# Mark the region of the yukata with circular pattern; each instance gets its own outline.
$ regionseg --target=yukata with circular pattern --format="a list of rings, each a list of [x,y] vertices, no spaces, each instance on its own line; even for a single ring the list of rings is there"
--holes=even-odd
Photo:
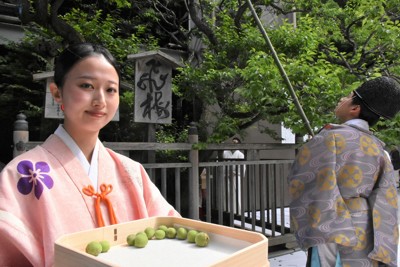
[[[378,139],[368,130],[343,124],[339,125],[329,124],[314,137],[300,148],[289,176],[289,188],[291,199],[290,209],[291,221],[294,227],[297,240],[301,248],[305,250],[322,244],[333,243],[337,244],[343,266],[355,267],[360,266],[397,266],[397,254],[399,234],[398,229],[397,207],[398,203],[394,172],[389,158],[385,153],[382,142]]]

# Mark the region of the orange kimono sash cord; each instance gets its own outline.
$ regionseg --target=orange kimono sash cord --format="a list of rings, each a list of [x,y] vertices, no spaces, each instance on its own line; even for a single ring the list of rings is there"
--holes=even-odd
[[[112,224],[116,224],[117,222],[115,214],[111,203],[107,196],[112,190],[113,189],[112,185],[101,184],[100,187],[100,193],[95,192],[95,191],[92,185],[83,188],[82,190],[85,195],[90,196],[96,197],[95,203],[96,220],[97,218],[98,227],[102,227],[105,226],[104,220],[102,214],[100,205],[101,201],[104,201],[107,206],[108,211],[111,225]]]

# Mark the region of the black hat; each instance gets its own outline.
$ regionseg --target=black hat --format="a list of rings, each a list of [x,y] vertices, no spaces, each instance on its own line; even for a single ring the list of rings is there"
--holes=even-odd
[[[354,91],[354,94],[358,96],[363,104],[370,110],[374,113],[386,119],[392,119],[400,110],[400,87],[399,83],[392,78],[383,76],[375,79],[364,82],[361,86]]]

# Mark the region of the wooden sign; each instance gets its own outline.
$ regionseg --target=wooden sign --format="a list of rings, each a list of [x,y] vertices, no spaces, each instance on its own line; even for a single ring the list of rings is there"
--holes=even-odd
[[[172,69],[170,66],[162,64],[163,63],[155,58],[145,58],[136,60],[135,85],[135,114],[134,118],[135,122],[153,123],[162,124],[171,123],[172,119],[172,96],[171,81]]]
[[[178,67],[183,67],[184,65],[181,61],[161,51],[148,51],[137,54],[128,55],[128,59],[132,59],[136,61],[135,70],[135,100],[134,121],[155,124],[164,124],[171,123],[172,119],[172,69]]]

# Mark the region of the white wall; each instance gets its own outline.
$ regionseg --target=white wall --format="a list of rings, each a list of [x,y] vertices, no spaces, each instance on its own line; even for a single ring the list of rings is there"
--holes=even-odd
[[[261,121],[254,124],[245,130],[245,134],[241,139],[243,143],[270,143],[295,144],[295,138],[293,134],[289,130],[284,128],[281,124],[271,124],[265,121]],[[268,152],[264,151],[260,152],[260,159],[294,159],[295,155],[295,151],[292,149],[289,150],[283,149],[281,150],[276,150]],[[277,132],[278,136],[282,137],[285,140],[275,140],[267,134],[262,132],[266,127]]]

